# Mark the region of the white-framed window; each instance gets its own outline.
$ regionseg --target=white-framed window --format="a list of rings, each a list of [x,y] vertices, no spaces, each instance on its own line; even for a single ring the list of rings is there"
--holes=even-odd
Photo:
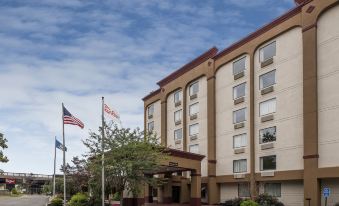
[[[233,88],[233,98],[234,100],[240,98],[240,97],[244,97],[246,92],[246,82],[241,84],[240,84],[234,87]]]
[[[148,106],[148,116],[155,114],[154,113],[154,104],[152,104]]]
[[[233,173],[242,173],[247,172],[247,160],[245,159],[241,159],[239,160],[233,160]]]
[[[233,63],[233,75],[239,74],[240,73],[245,70],[246,70],[246,57],[244,57],[234,62]]]
[[[243,198],[246,197],[250,197],[250,184],[246,182],[242,183],[238,183],[238,196]]]
[[[179,111],[175,111],[174,114],[174,122],[178,122],[181,121],[182,115],[182,110],[177,110]]]
[[[199,103],[195,103],[189,106],[189,115],[191,116],[199,113]]]
[[[189,86],[189,95],[191,96],[197,94],[199,91],[199,82],[196,82],[192,84]]]
[[[281,197],[281,183],[265,183],[264,188],[264,193],[265,193],[274,197]]]
[[[177,91],[174,93],[174,103],[177,103],[181,101],[181,90]]]
[[[233,148],[239,148],[246,147],[247,145],[247,137],[246,133],[242,134],[241,134],[233,136]]]
[[[272,142],[276,141],[276,128],[275,126],[273,127],[265,128],[260,130],[259,133],[259,142],[260,144],[265,143]]]
[[[199,124],[197,123],[195,124],[189,125],[189,136],[193,136],[199,134]]]
[[[260,62],[263,62],[269,59],[274,57],[276,54],[276,43],[275,41],[267,45],[260,49]]]
[[[270,99],[260,103],[260,116],[263,116],[277,112],[276,111],[276,98],[272,98],[274,99]]]
[[[148,124],[148,131],[150,132],[154,130],[154,121],[150,122]]]
[[[190,145],[189,148],[189,152],[198,154],[199,152],[199,145],[197,144],[193,144],[195,145]]]
[[[266,73],[260,76],[259,79],[260,83],[259,81],[260,90],[266,88],[275,84],[276,82],[276,80],[275,76],[276,70],[272,70],[272,71]]]
[[[261,171],[270,170],[275,170],[276,168],[276,155],[272,155],[268,156],[260,157],[260,169]]]
[[[235,124],[246,121],[246,108],[244,108],[233,112],[233,123]]]
[[[174,140],[181,140],[182,138],[182,129],[181,128],[174,131]]]

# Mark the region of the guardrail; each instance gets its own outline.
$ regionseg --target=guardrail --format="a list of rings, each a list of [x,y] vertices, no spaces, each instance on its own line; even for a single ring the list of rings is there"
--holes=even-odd
[[[52,179],[53,177],[53,175],[45,175],[41,174],[25,173],[20,173],[4,172],[0,172],[0,176],[18,177],[22,177],[35,178],[39,178]]]

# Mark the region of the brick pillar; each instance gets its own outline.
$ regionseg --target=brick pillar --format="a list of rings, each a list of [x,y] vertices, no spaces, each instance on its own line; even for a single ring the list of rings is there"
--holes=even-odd
[[[196,173],[195,171],[192,171],[191,176],[191,191],[190,206],[201,206],[201,174]]]
[[[163,196],[163,203],[172,203],[172,178],[171,174],[167,174],[166,173],[165,178],[168,178],[168,182],[164,185]]]

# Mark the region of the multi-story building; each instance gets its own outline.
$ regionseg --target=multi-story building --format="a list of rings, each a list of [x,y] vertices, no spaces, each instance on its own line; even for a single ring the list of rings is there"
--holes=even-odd
[[[219,203],[235,197],[254,197],[262,193],[267,193],[277,197],[286,205],[291,206],[309,205],[314,206],[324,205],[324,199],[321,194],[324,187],[329,187],[332,192],[328,200],[330,206],[339,201],[339,78],[339,0],[296,0],[296,7],[248,36],[220,52],[214,47],[157,83],[161,87],[144,98],[145,112],[145,130],[155,130],[161,143],[172,149],[192,153],[197,153],[206,157],[201,161],[201,201],[211,204]],[[172,174],[189,180],[189,172]],[[184,202],[188,197],[173,197],[177,201]],[[184,194],[173,191],[172,195]],[[160,187],[158,194],[163,194]]]

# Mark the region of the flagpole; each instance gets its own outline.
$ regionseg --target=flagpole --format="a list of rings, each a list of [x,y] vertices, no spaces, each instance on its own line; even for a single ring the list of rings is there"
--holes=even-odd
[[[102,97],[102,139],[101,143],[103,144],[101,144],[102,150],[102,206],[106,205],[104,204],[105,198],[105,184],[104,167],[104,132],[105,134],[104,129],[104,125],[105,127],[104,122],[104,97]]]
[[[55,190],[56,178],[55,173],[56,175],[56,137],[55,135],[55,139],[54,144],[55,142],[54,151],[54,168],[53,183],[53,196],[55,196]]]
[[[63,164],[64,180],[64,206],[66,206],[66,172],[65,170],[66,166],[65,161],[66,163],[65,154],[65,148],[66,148],[65,144],[65,140],[64,125],[64,105],[62,102],[62,117],[63,133]]]

